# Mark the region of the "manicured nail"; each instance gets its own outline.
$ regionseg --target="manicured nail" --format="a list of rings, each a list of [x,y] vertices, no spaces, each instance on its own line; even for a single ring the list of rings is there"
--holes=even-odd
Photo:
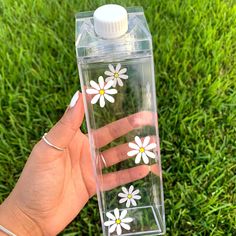
[[[70,103],[69,107],[72,108],[75,106],[79,98],[79,91],[77,91],[73,96]]]

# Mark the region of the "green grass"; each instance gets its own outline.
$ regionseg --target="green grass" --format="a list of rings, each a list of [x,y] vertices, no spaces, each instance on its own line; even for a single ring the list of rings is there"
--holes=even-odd
[[[157,95],[159,106],[159,122],[164,180],[165,201],[167,228],[167,235],[236,235],[236,84],[236,4],[229,0],[155,0],[112,1],[126,6],[143,5],[153,38],[156,72]],[[24,0],[20,1],[10,0],[0,0],[0,168],[0,202],[8,195],[18,178],[33,145],[49,127],[59,119],[74,92],[80,87],[75,57],[74,40],[74,12],[94,9],[98,6],[111,1],[93,0],[62,1],[58,0],[43,1]],[[100,235],[101,229],[97,204],[95,198],[90,201],[79,215],[65,230],[61,235],[69,236],[76,235]]]

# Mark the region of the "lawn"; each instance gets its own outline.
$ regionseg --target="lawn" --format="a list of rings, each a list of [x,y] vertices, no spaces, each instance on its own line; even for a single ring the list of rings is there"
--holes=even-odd
[[[160,133],[167,228],[167,235],[213,235],[236,235],[236,92],[236,3],[232,0],[126,0],[113,2],[128,6],[139,5],[143,6],[149,26],[153,36]],[[0,0],[0,169],[0,201],[4,200],[13,187],[33,146],[42,135],[47,130],[59,119],[75,91],[80,88],[74,48],[74,16],[76,12],[94,9],[103,4],[112,2],[101,0],[51,0],[47,1],[37,0]],[[96,197],[93,197],[79,215],[61,234],[65,236],[79,235],[100,236],[101,228]]]

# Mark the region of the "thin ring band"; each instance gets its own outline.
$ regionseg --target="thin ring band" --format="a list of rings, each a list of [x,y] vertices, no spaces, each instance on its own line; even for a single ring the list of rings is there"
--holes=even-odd
[[[54,148],[59,151],[64,151],[65,149],[66,148],[62,148],[55,145],[49,142],[46,137],[47,133],[44,133],[43,137],[42,138],[46,144],[50,145],[49,146]]]
[[[105,167],[107,167],[106,161],[105,160],[102,154],[101,153],[101,158],[103,162]]]
[[[2,232],[9,236],[16,236],[16,235],[1,225],[0,226],[0,232]]]

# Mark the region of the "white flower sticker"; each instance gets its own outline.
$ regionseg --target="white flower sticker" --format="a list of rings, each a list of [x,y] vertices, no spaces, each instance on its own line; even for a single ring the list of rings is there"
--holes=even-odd
[[[119,201],[119,203],[123,203],[126,202],[126,206],[127,208],[131,206],[129,205],[136,206],[137,206],[137,204],[135,200],[140,200],[142,196],[138,195],[140,191],[137,188],[134,192],[134,187],[132,184],[129,188],[129,191],[127,188],[123,187],[122,188],[123,193],[119,193],[118,196],[122,198]]]
[[[119,62],[116,66],[116,68],[111,64],[108,65],[110,71],[105,71],[105,75],[110,76],[108,77],[107,77],[105,81],[107,82],[109,81],[113,81],[113,87],[116,87],[117,83],[118,83],[119,86],[123,86],[123,82],[122,79],[126,80],[127,78],[128,80],[128,75],[124,74],[127,72],[127,68],[122,68],[121,70],[121,65]]]
[[[135,156],[136,154],[135,162],[136,164],[140,163],[141,159],[142,158],[145,164],[147,164],[149,163],[149,159],[148,157],[155,159],[155,154],[149,150],[156,148],[156,144],[154,143],[150,143],[149,145],[150,140],[150,136],[145,137],[143,143],[141,140],[137,135],[135,138],[135,140],[136,144],[131,142],[127,145],[131,148],[135,150],[133,150],[128,152],[127,155],[130,156]]]
[[[104,222],[104,225],[109,227],[109,233],[113,233],[116,230],[117,235],[121,235],[122,233],[122,228],[127,229],[125,230],[130,230],[130,225],[126,223],[129,223],[133,221],[133,218],[127,217],[126,219],[125,217],[127,214],[127,210],[125,210],[121,211],[121,215],[118,208],[117,207],[114,211],[114,216],[112,213],[108,212],[107,211],[106,215],[109,219],[108,221]]]
[[[115,89],[110,89],[114,82],[110,81],[105,84],[104,81],[104,79],[101,75],[98,79],[98,83],[97,83],[91,79],[90,84],[92,88],[86,89],[86,93],[88,94],[92,94],[96,95],[92,98],[91,102],[92,104],[96,104],[98,101],[99,100],[100,107],[102,107],[102,109],[105,105],[105,99],[114,104],[115,100],[112,96],[109,95],[117,94],[117,90]]]

